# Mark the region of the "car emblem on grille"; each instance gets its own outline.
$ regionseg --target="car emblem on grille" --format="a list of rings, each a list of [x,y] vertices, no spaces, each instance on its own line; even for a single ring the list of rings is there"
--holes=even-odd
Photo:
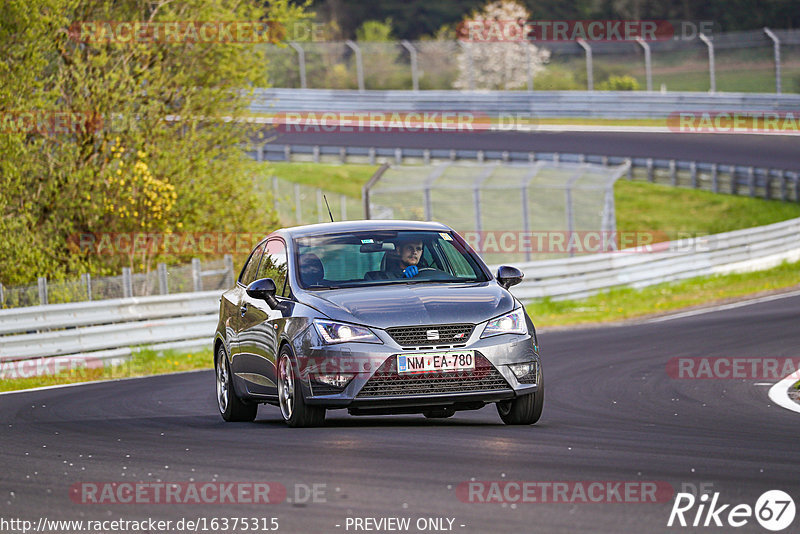
[[[437,330],[428,330],[426,333],[428,341],[429,340],[439,340],[439,331]]]
[[[463,333],[458,333],[453,336],[454,339],[462,339],[464,338],[466,334],[462,332]]]

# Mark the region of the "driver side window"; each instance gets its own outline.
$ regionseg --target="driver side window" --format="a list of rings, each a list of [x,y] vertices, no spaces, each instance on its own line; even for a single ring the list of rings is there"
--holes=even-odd
[[[251,255],[240,277],[240,283],[246,286],[256,280],[256,275],[258,271],[259,263],[261,259],[265,244],[261,243],[256,248]]]

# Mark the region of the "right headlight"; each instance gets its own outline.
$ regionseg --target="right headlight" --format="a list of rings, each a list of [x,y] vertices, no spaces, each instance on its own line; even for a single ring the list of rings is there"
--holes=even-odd
[[[527,334],[527,327],[524,314],[524,309],[521,307],[513,311],[488,321],[481,335],[481,338],[510,333],[515,334]]]
[[[327,344],[332,344],[348,342],[383,343],[369,328],[327,320],[315,319],[313,322],[319,334]]]

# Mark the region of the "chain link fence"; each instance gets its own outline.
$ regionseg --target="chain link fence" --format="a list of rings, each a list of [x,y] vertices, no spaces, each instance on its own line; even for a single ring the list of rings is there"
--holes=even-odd
[[[377,90],[399,89],[442,90],[458,89],[583,90],[637,89],[641,90],[799,93],[800,89],[800,30],[765,30],[713,34],[704,39],[698,34],[671,40],[646,42],[559,42],[537,43],[500,42],[486,43],[440,40],[388,42],[296,42],[286,46],[270,45],[268,76],[272,87]],[[508,61],[504,73],[498,79],[497,68]]]

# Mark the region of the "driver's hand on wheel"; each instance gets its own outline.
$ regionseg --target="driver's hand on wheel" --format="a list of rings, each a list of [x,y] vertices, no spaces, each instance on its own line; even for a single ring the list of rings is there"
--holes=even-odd
[[[403,273],[406,278],[411,278],[415,276],[419,273],[419,268],[415,265],[410,265],[403,270]]]

